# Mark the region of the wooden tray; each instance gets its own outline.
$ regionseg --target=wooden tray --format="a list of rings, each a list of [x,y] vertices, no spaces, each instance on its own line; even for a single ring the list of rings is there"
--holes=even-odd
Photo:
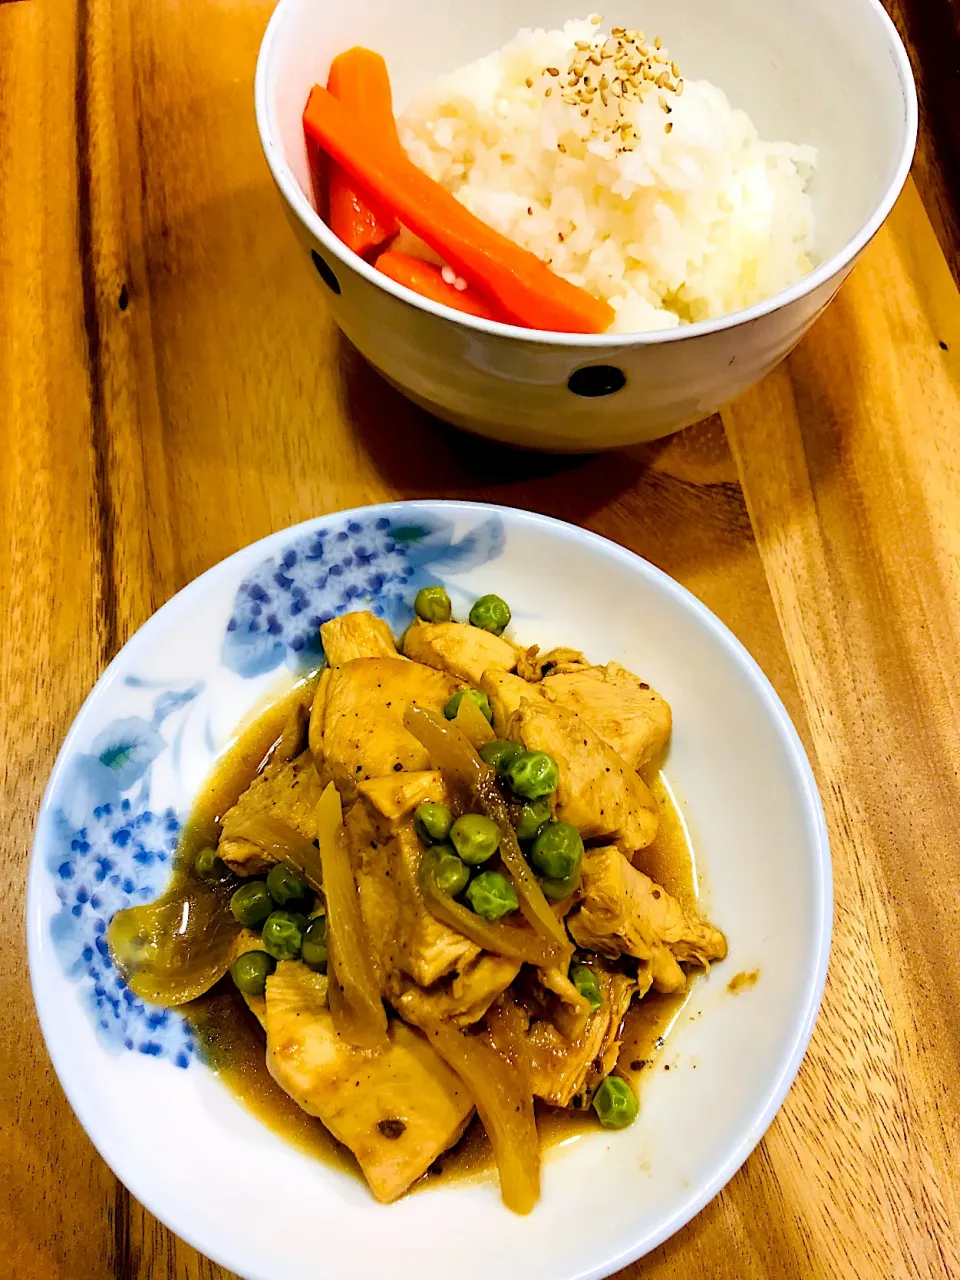
[[[224,1276],[156,1223],[111,1176],[71,1114],[48,1063],[31,1004],[22,939],[23,880],[36,807],[57,748],[84,695],[117,648],[154,609],[202,570],[251,540],[312,514],[396,496],[461,496],[505,502],[560,516],[608,535],[677,576],[727,622],[765,668],[799,727],[818,774],[834,842],[837,907],[833,960],[821,1019],[799,1079],[763,1143],[723,1194],[673,1240],[625,1275],[668,1278],[895,1277],[960,1275],[960,957],[960,298],[913,185],[833,305],[784,367],[717,417],[667,441],[620,455],[573,461],[511,454],[452,433],[415,410],[372,375],[337,334],[280,210],[255,139],[249,83],[269,2],[223,6],[26,1],[0,7],[0,382],[3,430],[0,646],[5,815],[0,1097],[0,1275],[38,1280]]]

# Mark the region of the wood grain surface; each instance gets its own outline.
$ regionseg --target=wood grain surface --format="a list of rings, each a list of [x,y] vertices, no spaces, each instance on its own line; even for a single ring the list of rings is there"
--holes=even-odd
[[[23,883],[38,800],[64,733],[102,667],[152,611],[198,573],[255,538],[311,515],[388,497],[459,496],[502,501],[559,516],[612,537],[675,575],[728,623],[764,667],[799,727],[817,772],[831,828],[837,893],[834,952],[822,1015],[799,1078],[765,1140],[724,1192],[690,1225],[625,1277],[773,1280],[813,1277],[960,1277],[960,431],[960,296],[957,292],[958,0],[898,0],[890,6],[916,57],[925,111],[916,178],[837,300],[786,364],[721,415],[664,442],[615,456],[570,461],[512,454],[457,435],[412,408],[370,373],[337,333],[280,210],[256,141],[250,83],[270,0],[168,4],[150,0],[24,0],[0,6],[0,588],[0,757],[2,761],[0,1025],[0,1277],[24,1280],[222,1280],[227,1275],[162,1228],[116,1181],[74,1119],[48,1062],[31,1002],[23,943]]]

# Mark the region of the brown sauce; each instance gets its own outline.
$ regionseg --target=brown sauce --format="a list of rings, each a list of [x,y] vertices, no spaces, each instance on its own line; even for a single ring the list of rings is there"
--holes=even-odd
[[[266,1067],[263,1031],[227,978],[208,994],[183,1009],[205,1050],[206,1061],[233,1095],[276,1134],[325,1163],[363,1178],[351,1153],[330,1135],[321,1122],[302,1111],[273,1081]],[[216,842],[219,821],[268,759],[295,705],[310,705],[316,685],[316,676],[302,682],[246,723],[203,787],[181,838],[180,863],[188,868],[199,850]],[[637,858],[637,865],[688,907],[696,907],[698,892],[693,848],[681,810],[663,773],[654,766],[644,776],[661,806],[661,822],[656,841]],[[650,994],[627,1013],[619,1071],[637,1087],[659,1051],[688,997]],[[491,1147],[481,1124],[475,1118],[456,1147],[443,1155],[419,1185],[491,1174],[494,1167]],[[560,1147],[599,1129],[593,1113],[555,1108],[537,1103],[537,1124],[543,1150]]]
[[[727,990],[732,994],[737,994],[756,985],[760,975],[759,969],[741,972],[735,975],[727,984]]]

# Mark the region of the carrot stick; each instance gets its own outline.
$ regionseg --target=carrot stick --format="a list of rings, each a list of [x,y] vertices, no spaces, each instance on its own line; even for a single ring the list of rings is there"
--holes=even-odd
[[[315,86],[308,100],[303,117],[305,131],[366,190],[374,192],[412,232],[418,235],[495,307],[508,322],[535,329],[568,332],[603,332],[615,316],[610,306],[555,274],[538,258],[483,223],[455,199],[453,195],[416,167],[403,153],[372,133],[321,86]]]
[[[500,314],[495,312],[470,289],[461,291],[444,279],[441,270],[436,265],[397,251],[386,251],[378,257],[375,264],[377,269],[396,282],[431,300],[477,317],[492,320],[502,319]],[[460,706],[468,705],[468,700],[464,699]]]
[[[329,72],[327,88],[362,125],[381,138],[384,144],[399,146],[388,74],[384,60],[379,54],[361,47],[355,47],[340,54],[334,59]],[[399,233],[399,223],[391,211],[359,188],[341,166],[331,161],[329,168],[328,216],[330,228],[350,249],[362,256]]]

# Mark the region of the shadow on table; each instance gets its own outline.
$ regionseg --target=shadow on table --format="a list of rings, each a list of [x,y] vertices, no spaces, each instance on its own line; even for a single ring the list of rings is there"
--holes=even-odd
[[[590,455],[543,454],[503,445],[459,431],[419,409],[386,383],[365,361],[347,339],[340,335],[341,386],[346,411],[358,439],[385,483],[404,497],[445,497],[494,502],[540,511],[579,524],[587,524],[650,473],[665,446],[661,441],[623,451]]]

